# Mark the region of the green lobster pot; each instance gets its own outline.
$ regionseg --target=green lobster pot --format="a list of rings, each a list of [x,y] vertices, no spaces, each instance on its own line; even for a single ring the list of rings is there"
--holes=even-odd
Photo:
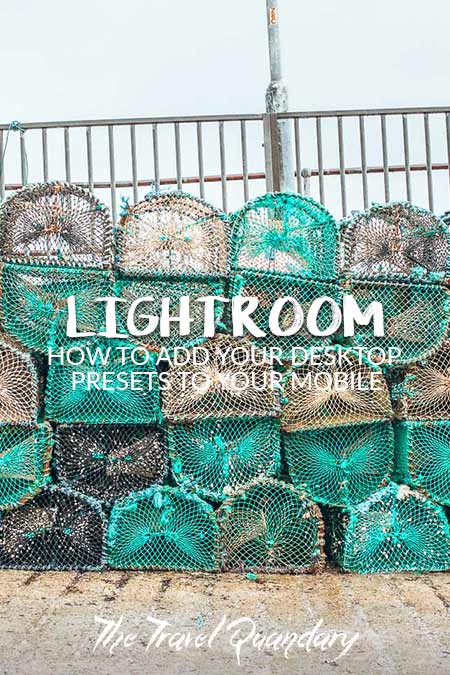
[[[93,194],[73,184],[57,182],[50,182],[24,186],[9,197],[0,205],[0,259],[5,262],[96,268],[113,268],[113,224],[108,210]]]
[[[116,261],[120,270],[132,276],[145,277],[165,277],[186,279],[192,277],[227,277],[229,266],[228,254],[229,236],[229,226],[224,213],[202,200],[182,192],[169,193],[150,195],[132,207],[126,207],[123,216],[117,229],[117,244]]]
[[[50,480],[50,465],[52,442],[52,435],[50,426],[45,424],[37,425],[0,425],[0,509],[8,509],[24,503],[38,494]]]
[[[293,347],[310,347],[316,345],[330,344],[332,336],[313,336],[307,328],[306,319],[313,301],[323,296],[327,296],[341,305],[342,290],[337,283],[320,281],[271,272],[240,271],[232,274],[230,284],[230,296],[256,297],[258,301],[258,306],[252,314],[252,319],[259,328],[264,332],[266,336],[256,337],[249,334],[245,336],[258,347],[273,347],[280,348],[283,359],[290,361]],[[276,336],[270,329],[269,324],[270,313],[276,300],[287,296],[294,297],[301,306],[304,316],[304,322],[293,335]],[[291,302],[286,302],[279,315],[278,322],[281,331],[286,332],[294,327],[298,318]],[[317,314],[317,326],[320,331],[326,330],[332,323],[332,312],[329,302],[322,305]]]
[[[163,431],[159,426],[153,425],[58,425],[55,434],[54,465],[58,482],[97,499],[107,505],[133,491],[141,490],[154,483],[162,483],[167,472],[168,462],[167,451]]]
[[[435,501],[448,506],[450,505],[450,421],[418,422],[403,422],[395,424],[396,452],[396,471],[398,478],[407,483],[416,487],[422,487]]]
[[[443,282],[450,272],[450,234],[448,228],[444,222],[425,209],[419,208],[407,202],[396,202],[385,205],[376,205],[364,212],[356,214],[341,223],[342,274],[351,278],[398,280],[406,280],[418,282]]]
[[[369,363],[363,356],[349,350],[340,351],[340,346],[329,346],[306,353],[305,365],[291,368],[284,379],[281,420],[282,430],[289,432],[305,429],[320,429],[389,419],[393,417],[393,413],[388,386],[380,368]],[[345,358],[340,359],[340,355],[345,353]]]
[[[99,424],[143,424],[161,421],[159,381],[156,369],[156,356],[151,353],[145,366],[139,368],[139,372],[143,369],[144,375],[140,376],[136,375],[136,367],[128,356],[136,346],[124,340],[101,340],[87,339],[81,342],[74,342],[64,356],[63,363],[58,359],[53,359],[49,366],[45,399],[45,411],[48,419],[56,422],[70,424],[76,423]],[[72,361],[67,361],[70,352]],[[87,358],[88,350],[91,358]]]
[[[243,419],[199,420],[190,425],[171,425],[168,429],[168,444],[173,476],[176,482],[183,488],[195,490],[200,496],[217,501],[221,501],[239,486],[244,485],[258,477],[278,475],[280,468],[280,434],[278,420],[271,418],[264,419],[242,418]]]
[[[27,353],[22,351],[9,341],[0,340],[0,424],[28,424],[37,421],[41,405],[41,378],[37,361]]]
[[[443,509],[419,492],[412,491],[406,486],[392,483],[373,494],[366,500],[358,505],[341,509],[331,509],[328,515],[328,547],[331,558],[342,569],[363,574],[375,573],[444,571],[450,568],[450,531],[447,519]]]
[[[270,193],[250,201],[232,216],[232,267],[237,270],[251,270],[293,275],[310,278],[321,279],[335,278],[337,274],[337,246],[338,236],[336,223],[328,211],[322,206],[310,198],[291,193]]]
[[[322,562],[322,540],[323,524],[319,508],[303,494],[290,485],[270,479],[265,479],[243,488],[223,503],[218,512],[218,520],[221,530],[222,554],[222,570],[258,572],[299,573],[318,571]]]
[[[108,563],[112,568],[127,569],[200,570],[216,570],[218,566],[218,530],[214,511],[211,506],[196,496],[168,486],[153,486],[139,493],[133,493],[115,504],[112,511],[107,534],[108,548]]]
[[[74,570],[78,571],[101,570],[104,565],[104,540],[106,528],[106,520],[99,502],[69,489],[51,486],[21,508],[9,511],[2,515],[0,521],[0,568],[24,569],[40,571],[51,570]]]
[[[1,323],[3,331],[32,351],[46,353],[51,342],[59,344],[68,343],[66,334],[68,313],[67,298],[74,295],[76,300],[77,322],[78,331],[98,332],[104,325],[104,304],[94,302],[95,298],[113,295],[113,278],[111,273],[98,270],[89,270],[80,268],[32,266],[5,263],[1,268],[0,275],[1,297]]]
[[[328,505],[345,506],[361,502],[390,478],[394,451],[394,436],[391,422],[373,422],[375,423],[331,428],[295,431],[282,435],[288,471],[293,483],[298,489],[303,490],[315,501]]]

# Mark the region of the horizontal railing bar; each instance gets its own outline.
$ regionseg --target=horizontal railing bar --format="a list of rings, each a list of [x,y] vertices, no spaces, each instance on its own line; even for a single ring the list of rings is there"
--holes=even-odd
[[[305,118],[330,117],[351,117],[384,115],[425,114],[423,113],[436,114],[444,114],[450,111],[450,106],[437,106],[433,107],[420,107],[398,108],[362,109],[336,110],[314,111],[306,111],[279,113],[278,116],[279,119]]]
[[[362,167],[345,167],[345,175],[361,175],[364,170]],[[337,168],[326,169],[324,168],[321,173],[326,176],[339,176],[341,173],[341,169]],[[406,172],[406,167],[402,165],[392,165],[387,167],[387,171],[390,173]],[[450,168],[448,163],[435,163],[431,165],[431,171],[447,170]],[[365,170],[367,174],[372,173],[372,174],[383,173],[385,172],[386,168],[381,166],[375,167],[367,167]],[[417,164],[408,166],[408,171],[427,171],[427,167],[426,164]],[[302,174],[305,176],[314,177],[319,176],[319,169],[303,169]]]

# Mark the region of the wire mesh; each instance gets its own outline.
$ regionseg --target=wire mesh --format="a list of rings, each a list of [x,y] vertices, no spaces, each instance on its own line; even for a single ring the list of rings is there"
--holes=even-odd
[[[18,349],[8,341],[0,340],[0,424],[5,423],[13,424],[28,423],[36,421],[39,413],[41,402],[41,393],[40,376],[36,362],[26,353]]]
[[[308,494],[313,500],[327,505],[344,506],[358,503],[364,500],[390,477],[394,451],[394,435],[390,421],[342,427],[296,431],[284,434],[283,441],[288,471],[294,485]]]
[[[104,563],[104,538],[106,526],[106,520],[99,503],[94,500],[69,489],[52,486],[20,508],[9,511],[2,515],[0,523],[0,568],[39,570],[100,570]]]
[[[0,207],[0,257],[1,261],[50,265],[77,266],[103,268],[111,268],[113,261],[113,227],[111,218],[107,209],[94,195],[73,184],[57,182],[51,182],[25,186],[6,199]]]
[[[334,283],[329,283],[269,272],[260,273],[251,271],[244,271],[232,275],[230,285],[230,296],[257,297],[258,305],[252,315],[252,319],[255,323],[266,335],[261,337],[255,337],[250,334],[246,336],[252,342],[261,347],[276,347],[281,349],[282,358],[290,360],[293,347],[310,347],[314,345],[330,344],[332,338],[328,336],[313,336],[307,328],[307,316],[313,301],[323,296],[327,296],[340,304],[342,292],[339,286]],[[270,313],[275,301],[284,297],[293,297],[300,304],[305,319],[293,335],[276,336],[270,329],[269,324]],[[286,332],[297,324],[298,316],[291,302],[286,302],[279,315],[278,322],[281,331]],[[328,302],[323,304],[317,315],[317,325],[320,331],[328,329],[332,322],[332,309]]]
[[[104,503],[109,504],[133,491],[141,490],[155,483],[162,483],[167,471],[168,461],[163,432],[160,427],[145,425],[97,425],[93,426],[79,425],[58,425],[55,438],[54,462],[57,478],[60,483],[73,488]]]
[[[265,479],[244,488],[234,496],[225,501],[218,511],[218,520],[221,530],[223,570],[262,572],[300,573],[317,571],[322,561],[322,517],[317,506],[292,486],[275,480]]]
[[[159,381],[155,365],[156,356],[149,353],[147,362],[143,370],[137,370],[130,357],[135,345],[124,340],[102,339],[95,340],[87,339],[83,342],[74,342],[71,346],[71,351],[80,350],[80,363],[72,358],[70,363],[67,358],[53,359],[49,366],[45,397],[45,411],[48,419],[57,422],[69,424],[76,423],[101,424],[143,424],[161,421]]]
[[[263,357],[256,363],[251,360],[251,345],[245,340],[238,341],[227,335],[218,335],[201,346],[203,356],[201,363],[195,364],[192,357],[187,365],[171,366],[163,392],[163,413],[166,420],[173,422],[185,422],[208,418],[218,419],[223,418],[262,417],[274,416],[279,413],[279,395],[269,362]]]
[[[46,353],[51,339],[61,344],[67,341],[66,333],[68,312],[66,299],[74,294],[76,301],[78,331],[98,332],[104,324],[104,308],[101,303],[94,303],[95,298],[113,295],[113,278],[110,273],[96,270],[69,268],[20,265],[5,263],[0,271],[1,305],[1,319],[3,330],[26,347],[34,351]]]
[[[128,273],[147,276],[169,275],[173,276],[225,276],[228,271],[228,258],[229,226],[224,213],[200,199],[181,192],[150,195],[134,206],[127,209],[120,222],[117,232],[117,263],[120,269]]]
[[[344,509],[332,509],[330,513],[329,548],[332,559],[343,569],[364,574],[409,571],[415,572],[440,571],[450,569],[450,532],[448,522],[443,509],[420,493],[411,490],[406,486],[392,483],[373,494],[365,501],[358,505]]]
[[[168,428],[168,445],[174,479],[184,489],[193,489],[202,497],[220,501],[233,491],[259,477],[277,475],[280,469],[280,435],[278,421],[272,418],[262,419],[242,419],[200,420],[190,425],[173,425]]]
[[[339,425],[350,425],[391,418],[393,414],[388,387],[380,369],[370,364],[367,360],[350,350],[339,351],[339,346],[332,346],[306,353],[305,366],[299,366],[290,370],[284,381],[283,404],[281,418],[282,429],[286,431],[294,431],[300,429],[332,427]],[[340,353],[346,356],[339,357]]]
[[[0,509],[7,509],[24,503],[36,495],[50,480],[50,462],[52,442],[51,428],[46,424],[13,426],[9,425],[0,425]]]
[[[111,567],[124,569],[213,570],[218,568],[218,529],[214,512],[211,506],[196,496],[168,486],[153,486],[142,492],[132,494],[115,504],[112,511],[108,529],[108,562]]]
[[[137,330],[141,331],[145,330],[149,323],[148,316],[160,316],[163,298],[170,298],[170,316],[175,317],[180,316],[180,297],[189,296],[189,335],[180,335],[180,324],[175,322],[170,323],[169,337],[162,337],[159,325],[154,333],[136,338],[149,349],[155,351],[165,348],[170,352],[176,347],[187,347],[200,344],[206,340],[204,336],[205,314],[205,306],[203,302],[198,302],[198,298],[210,296],[219,296],[224,297],[225,291],[223,282],[212,280],[197,280],[187,279],[161,280],[157,279],[147,280],[120,279],[115,285],[115,293],[127,302],[118,305],[118,314],[123,325],[127,326],[127,313],[131,303],[140,298],[153,298],[144,300],[139,305],[139,310],[136,314],[135,323]],[[215,306],[214,323],[215,327],[220,326],[223,313],[223,303],[216,301]]]
[[[427,357],[437,350],[444,341],[447,333],[450,314],[448,290],[437,285],[394,282],[354,281],[347,286],[347,292],[353,295],[362,313],[372,301],[376,301],[382,304],[384,317],[384,336],[374,336],[373,323],[355,326],[355,335],[350,339],[353,344],[366,350],[375,349],[387,350],[398,349],[402,352],[398,358],[393,353],[392,364],[396,366],[413,362]]]
[[[408,279],[416,281],[443,281],[448,275],[450,268],[450,233],[445,223],[430,212],[406,202],[396,202],[385,205],[377,205],[342,222],[341,227],[342,257],[342,273],[354,278],[393,279]]]
[[[232,216],[232,261],[234,269],[247,269],[323,279],[334,278],[337,274],[337,225],[329,212],[322,206],[310,198],[288,193],[265,194],[249,202]]]

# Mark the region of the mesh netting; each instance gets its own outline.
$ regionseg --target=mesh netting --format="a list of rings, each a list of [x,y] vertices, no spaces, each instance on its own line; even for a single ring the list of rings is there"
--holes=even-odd
[[[223,283],[204,280],[142,280],[122,279],[116,283],[115,291],[116,295],[127,301],[118,305],[118,313],[124,326],[127,322],[127,313],[131,303],[138,298],[153,297],[152,301],[141,302],[136,313],[135,322],[137,330],[144,330],[148,325],[148,316],[159,316],[161,309],[161,302],[163,298],[170,298],[170,316],[180,316],[180,296],[190,296],[190,307],[189,316],[190,322],[189,335],[180,336],[180,325],[176,322],[170,323],[170,336],[161,338],[160,331],[160,323],[154,332],[148,335],[135,338],[152,350],[158,351],[163,347],[169,350],[181,346],[188,347],[205,341],[204,334],[204,311],[205,307],[203,302],[197,302],[197,298],[209,296],[225,296],[225,289]],[[215,326],[219,325],[223,312],[223,302],[215,302]]]
[[[422,422],[403,422],[396,425],[396,469],[399,477],[404,481],[416,486],[424,488],[433,499],[441,504],[450,505],[450,421],[435,421],[426,423]]]
[[[263,476],[277,475],[280,468],[280,435],[277,420],[268,419],[202,420],[189,425],[175,425],[168,428],[168,443],[173,475],[178,484],[185,488],[194,488],[201,496],[218,501],[225,499],[226,495],[240,486],[245,485],[254,479]]]
[[[58,359],[53,359],[49,366],[45,398],[45,409],[47,418],[60,423],[119,424],[124,423],[135,424],[157,422],[161,420],[159,385],[155,364],[156,355],[148,354],[148,361],[145,366],[139,367],[135,366],[130,357],[135,345],[124,340],[95,340],[87,339],[83,342],[73,342],[70,348],[73,352],[72,361],[76,358],[76,364],[70,364],[65,356],[63,362]],[[84,359],[80,366],[75,350],[79,350],[80,358]]]
[[[218,520],[221,528],[224,570],[263,572],[298,573],[315,571],[321,565],[322,537],[322,517],[316,505],[290,485],[266,478],[242,490],[236,495],[223,503],[218,512]]]
[[[114,505],[108,528],[108,562],[111,567],[130,569],[213,570],[218,567],[218,530],[214,512],[211,506],[194,495],[188,494],[177,488],[153,486],[142,492],[132,494]]]
[[[384,321],[384,336],[374,337],[373,322],[366,326],[355,324],[355,335],[351,339],[353,343],[365,349],[378,348],[385,350],[396,348],[401,349],[401,356],[393,361],[393,365],[401,365],[427,357],[440,347],[445,338],[448,327],[450,312],[448,291],[439,285],[406,283],[353,281],[345,291],[352,294],[362,312],[375,300],[383,305]]]
[[[117,261],[120,268],[129,273],[150,275],[226,276],[228,269],[228,249],[229,227],[224,214],[205,202],[188,194],[182,193],[154,194],[129,209],[127,215],[122,218],[117,234]]]
[[[364,502],[348,509],[332,509],[330,515],[330,526],[328,532],[330,553],[334,561],[343,569],[360,573],[381,573],[405,571],[425,572],[450,569],[450,532],[448,522],[443,509],[418,492],[411,491],[405,486],[392,483],[375,493]]]
[[[35,362],[28,355],[7,342],[0,340],[0,423],[23,423],[36,421],[40,406],[40,379]]]
[[[1,318],[4,331],[12,336],[28,348],[35,351],[46,352],[52,335],[58,343],[66,342],[67,314],[67,298],[74,294],[76,299],[77,321],[78,331],[97,331],[102,329],[104,322],[104,304],[92,302],[97,298],[113,294],[113,278],[108,272],[81,269],[19,265],[6,263],[2,266],[0,279],[1,297]]]
[[[364,212],[356,215],[342,223],[342,237],[343,273],[356,278],[397,278],[430,281],[443,280],[450,270],[450,237],[446,225],[430,212],[407,203],[393,203],[387,205],[375,206]]]
[[[34,499],[21,507],[7,512],[2,516],[0,524],[0,568],[8,568],[38,570],[97,570],[102,568],[104,563],[103,555],[106,520],[98,502],[72,490],[56,487],[49,487]]]
[[[49,426],[42,424],[25,426],[0,425],[0,508],[5,509],[24,503],[37,494],[50,479],[49,475],[51,450],[51,431]]]
[[[279,410],[279,396],[272,378],[273,373],[267,361],[262,358],[256,364],[251,361],[251,345],[244,340],[237,340],[225,335],[218,335],[201,346],[204,360],[202,364],[195,365],[191,362],[187,365],[172,366],[169,371],[166,386],[163,392],[163,412],[166,419],[173,422],[210,418],[263,417],[276,415]]]
[[[362,425],[291,432],[284,434],[283,440],[289,474],[295,486],[305,491],[316,501],[330,505],[343,506],[360,502],[366,498],[389,477],[393,458],[394,440],[392,425],[387,421]]]
[[[44,184],[28,185],[14,193],[0,206],[0,257],[3,261],[93,267],[112,267],[113,257],[112,249],[113,237],[113,225],[106,207],[92,194],[75,185],[64,183],[53,182]]]
[[[278,193],[261,196],[249,202],[232,217],[233,233],[233,266],[237,269],[248,269],[300,275],[306,277],[328,279],[336,276],[337,225],[325,208],[310,198],[294,194],[282,194]]]
[[[167,454],[162,431],[159,427],[130,425],[109,426],[59,425],[56,432],[54,456],[54,460],[58,481],[97,499],[104,503],[109,503],[131,492],[143,489],[154,483],[162,483],[167,471]]]
[[[314,336],[308,331],[306,318],[312,302],[323,295],[333,298],[340,306],[341,291],[337,284],[310,280],[291,276],[282,276],[271,272],[259,273],[250,271],[232,275],[229,296],[257,297],[259,305],[251,317],[258,327],[266,333],[265,337],[247,336],[253,343],[263,347],[278,347],[282,349],[283,358],[290,359],[292,348],[326,344],[331,341],[331,337]],[[294,297],[301,306],[304,314],[303,324],[295,334],[290,336],[277,336],[272,333],[269,327],[269,315],[275,301],[281,297]],[[278,324],[283,331],[290,329],[296,321],[296,314],[292,304],[288,301],[280,313]],[[324,330],[329,327],[332,320],[332,313],[329,303],[324,303],[318,314],[317,325],[320,330]]]
[[[287,431],[311,428],[321,428],[329,426],[354,424],[391,418],[393,414],[388,387],[380,369],[371,365],[354,353],[345,350],[345,358],[339,359],[339,348],[335,346],[314,352],[314,359],[319,358],[321,362],[316,365],[312,363],[313,357],[311,353],[307,360],[306,365],[294,368],[288,374],[284,383],[284,394],[281,420],[282,428]],[[328,358],[327,353],[334,361],[329,365],[323,364]]]
[[[413,420],[434,419],[450,419],[450,342],[446,342],[435,354],[425,360],[411,366],[400,385],[396,390],[398,395],[397,406],[397,416]]]

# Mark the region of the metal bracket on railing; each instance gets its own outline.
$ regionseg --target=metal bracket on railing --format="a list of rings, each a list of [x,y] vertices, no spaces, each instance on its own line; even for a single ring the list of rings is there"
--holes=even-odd
[[[306,196],[310,196],[311,192],[311,182],[312,172],[309,168],[306,168],[302,169],[301,174],[303,181],[303,194]]]

